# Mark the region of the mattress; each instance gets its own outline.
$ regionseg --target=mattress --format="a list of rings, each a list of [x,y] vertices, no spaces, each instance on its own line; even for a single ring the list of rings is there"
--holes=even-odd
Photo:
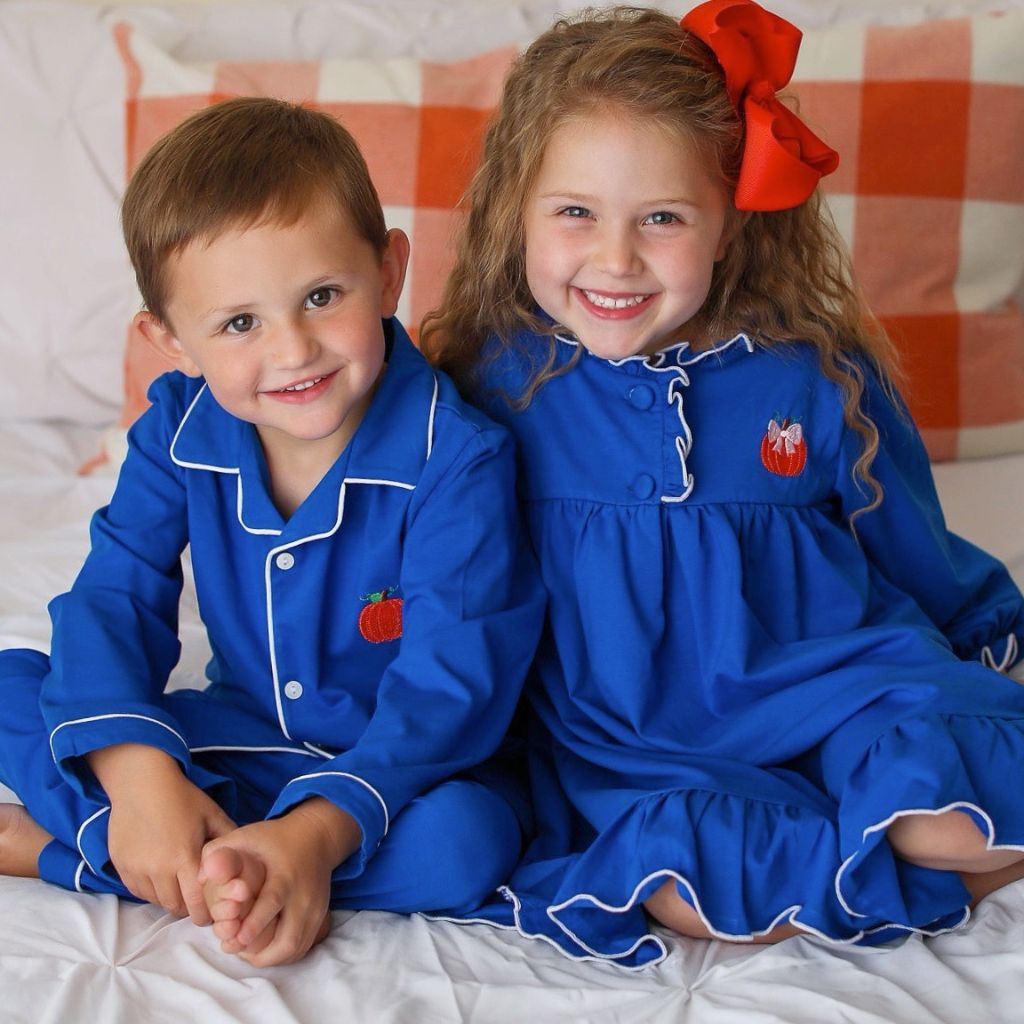
[[[593,1024],[951,1024],[1024,1021],[1020,979],[1024,973],[1024,882],[1005,888],[983,902],[963,930],[931,939],[912,938],[895,948],[834,947],[808,936],[794,938],[769,948],[682,939],[660,931],[671,952],[663,964],[631,973],[602,963],[574,963],[546,944],[482,924],[464,925],[384,913],[335,911],[330,937],[298,965],[259,970],[221,952],[213,934],[151,906],[121,904],[113,897],[69,893],[36,880],[0,878],[0,1021],[39,1024],[192,1021],[274,1023],[345,1021],[404,1024],[465,1021],[499,1024],[586,1022]],[[47,600],[70,584],[87,549],[88,515],[110,495],[113,475],[78,476],[75,469],[98,442],[98,431],[69,423],[0,423],[0,646],[48,647]],[[936,479],[951,528],[999,555],[1024,584],[1024,455],[937,465]],[[195,685],[208,654],[194,601],[187,592],[182,611],[183,653],[173,683]]]

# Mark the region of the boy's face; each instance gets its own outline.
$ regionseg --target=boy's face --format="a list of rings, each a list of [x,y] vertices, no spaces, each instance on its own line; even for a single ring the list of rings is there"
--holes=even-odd
[[[395,314],[408,256],[408,241],[401,232],[392,230],[383,260],[353,228],[346,213],[322,203],[289,227],[267,222],[243,229],[230,228],[210,242],[194,241],[167,264],[167,325],[140,313],[140,327],[148,338],[170,355],[185,373],[204,376],[213,395],[226,411],[255,425],[267,452],[291,451],[296,441],[317,444],[327,457],[343,450],[368,405],[383,366],[385,347],[381,319]]]

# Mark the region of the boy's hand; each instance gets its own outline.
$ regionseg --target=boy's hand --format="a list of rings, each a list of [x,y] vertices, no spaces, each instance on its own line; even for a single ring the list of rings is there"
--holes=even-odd
[[[121,744],[92,752],[86,758],[111,801],[108,841],[109,856],[124,885],[134,895],[180,916],[188,915],[197,925],[208,925],[212,921],[197,878],[203,844],[234,829],[234,823],[213,800],[186,778],[176,760],[158,749],[137,744]]]
[[[328,916],[332,873],[361,843],[361,831],[353,818],[324,798],[314,797],[298,805],[281,817],[240,827],[225,839],[208,844],[206,854],[226,845],[237,852],[243,859],[262,868],[263,879],[250,910],[245,915],[233,939],[223,944],[227,951],[234,952],[253,966],[263,967],[293,962],[301,958],[324,934],[325,921]]]

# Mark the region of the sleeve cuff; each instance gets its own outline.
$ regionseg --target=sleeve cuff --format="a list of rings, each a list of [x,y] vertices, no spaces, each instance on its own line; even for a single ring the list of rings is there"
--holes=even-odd
[[[326,770],[296,777],[285,786],[266,817],[280,816],[301,802],[314,796],[324,797],[351,815],[362,830],[361,846],[344,864],[343,871],[335,873],[334,878],[351,878],[360,875],[389,830],[390,818],[388,808],[381,794],[365,780],[354,774],[333,770]]]
[[[160,749],[187,768],[190,759],[187,742],[174,723],[155,715],[132,712],[100,714],[65,720],[50,733],[50,749],[55,764],[70,786],[87,799],[103,802],[106,797],[83,757],[92,751],[123,743],[136,743]]]

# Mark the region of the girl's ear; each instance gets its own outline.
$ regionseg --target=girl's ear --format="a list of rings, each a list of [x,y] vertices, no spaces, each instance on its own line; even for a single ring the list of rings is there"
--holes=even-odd
[[[714,259],[716,263],[724,258],[730,244],[742,231],[750,217],[750,212],[732,209],[728,214]]]
[[[191,377],[201,376],[201,370],[186,353],[178,340],[169,327],[148,311],[143,311],[136,314],[133,320],[133,327],[145,338],[148,343],[177,369]]]
[[[382,275],[381,318],[393,317],[396,313],[406,274],[410,252],[410,241],[401,229],[390,229],[387,235],[387,246],[383,254],[381,270]]]

